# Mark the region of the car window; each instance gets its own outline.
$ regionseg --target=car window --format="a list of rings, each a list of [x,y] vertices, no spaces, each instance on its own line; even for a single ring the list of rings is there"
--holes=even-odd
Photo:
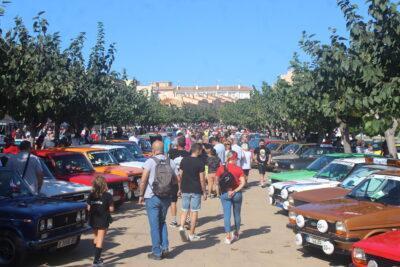
[[[40,161],[42,168],[44,176],[44,179],[49,179],[47,180],[55,179],[54,175],[51,172],[43,159],[40,159]]]
[[[364,166],[363,167],[362,165],[355,168],[342,183],[341,186],[347,189],[351,189],[353,188],[361,182],[368,176],[373,173],[379,170],[375,168]]]
[[[346,177],[353,167],[353,165],[334,162],[332,162],[319,171],[316,175],[317,178],[321,178],[326,179],[333,181],[340,181],[345,177]]]
[[[283,153],[286,154],[293,154],[299,149],[300,145],[298,144],[291,144],[289,145],[283,149]]]
[[[277,149],[279,146],[279,144],[275,143],[271,143],[266,146],[269,150],[273,151]]]
[[[118,164],[118,162],[110,152],[106,151],[95,151],[93,152],[88,152],[88,157],[91,162],[93,166],[103,166],[114,165]]]
[[[116,159],[119,163],[126,162],[136,161],[133,155],[131,154],[127,148],[118,148],[116,149],[112,149],[111,152]]]
[[[139,146],[135,143],[131,143],[127,144],[123,144],[123,146],[124,146],[137,158],[144,157],[143,154],[143,153]]]
[[[334,160],[334,157],[323,156],[313,161],[307,168],[307,170],[314,171],[318,171],[320,170]]]
[[[55,163],[56,171],[63,175],[78,173],[83,172],[92,172],[93,170],[92,166],[91,165],[84,155],[78,154],[75,154],[71,155],[54,156],[53,159]]]
[[[364,180],[359,186],[355,187],[351,193],[347,196],[354,198],[370,201],[377,202],[389,205],[400,205],[400,181],[396,180],[388,179],[381,177],[372,177],[372,178]]]

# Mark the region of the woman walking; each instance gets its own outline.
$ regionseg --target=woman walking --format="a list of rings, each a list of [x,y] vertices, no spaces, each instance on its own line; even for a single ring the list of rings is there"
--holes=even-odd
[[[224,226],[226,235],[225,240],[225,244],[230,244],[235,241],[239,240],[239,236],[241,221],[242,190],[245,185],[245,176],[243,171],[236,163],[238,156],[236,152],[230,151],[227,156],[227,164],[218,168],[216,175],[220,180],[230,180],[229,185],[226,189],[221,185],[221,197],[220,197],[223,209],[224,217]],[[235,225],[233,233],[231,233],[231,218],[232,210]]]
[[[216,172],[218,168],[221,164],[221,161],[217,155],[216,151],[212,146],[208,146],[207,145],[206,150],[208,156],[207,159],[208,175],[207,173],[208,191],[209,197],[211,198],[215,196],[214,191],[219,198],[220,195],[218,183],[218,180],[216,180]]]
[[[107,184],[105,178],[101,176],[97,176],[93,182],[92,191],[88,198],[89,224],[92,228],[94,232],[94,237],[93,244],[95,248],[95,254],[93,264],[94,267],[103,266],[103,261],[101,257],[104,239],[110,224],[112,220],[110,213],[114,211],[113,199],[111,194],[107,192],[108,190]]]
[[[241,147],[242,147],[243,153],[244,155],[242,159],[242,164],[241,164],[243,171],[245,175],[245,180],[247,185],[249,173],[251,169],[252,161],[252,154],[250,150],[249,152],[249,147],[247,143],[243,143]]]

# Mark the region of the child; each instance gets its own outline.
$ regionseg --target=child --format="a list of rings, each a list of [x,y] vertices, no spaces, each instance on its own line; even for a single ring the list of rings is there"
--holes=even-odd
[[[250,150],[249,152],[249,147],[247,143],[243,143],[241,147],[242,147],[243,152],[244,156],[241,163],[243,171],[245,175],[245,180],[247,185],[248,179],[248,178],[252,163],[252,154]]]
[[[101,257],[103,242],[109,226],[112,220],[110,213],[114,211],[113,199],[111,194],[107,192],[108,190],[107,184],[105,178],[101,176],[97,176],[94,180],[92,186],[92,191],[88,198],[89,224],[92,228],[94,232],[94,240],[95,254],[93,264],[93,266],[103,266],[103,261]]]
[[[219,191],[218,182],[215,175],[216,172],[221,163],[220,159],[219,158],[216,153],[215,149],[211,147],[207,147],[206,151],[208,155],[207,160],[208,172],[207,176],[208,184],[209,197],[211,198],[215,196],[211,193],[215,190],[217,195],[219,198],[220,193]]]

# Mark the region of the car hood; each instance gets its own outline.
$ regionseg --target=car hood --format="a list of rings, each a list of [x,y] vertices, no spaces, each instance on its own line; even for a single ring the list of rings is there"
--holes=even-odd
[[[123,166],[130,167],[143,168],[144,164],[143,162],[136,161],[132,161],[130,162],[121,162],[120,165]]]
[[[75,183],[82,184],[90,186],[92,185],[92,181],[98,176],[102,176],[106,179],[107,183],[123,182],[128,181],[128,178],[112,174],[107,174],[96,172],[92,173],[86,173],[76,174],[69,176],[69,181]]]
[[[58,199],[43,197],[32,196],[32,197],[11,198],[0,201],[0,208],[3,212],[11,214],[17,214],[31,218],[34,217],[40,217],[47,216],[69,212],[83,209],[87,208],[85,203],[77,202],[63,201]]]
[[[75,183],[68,182],[54,179],[43,179],[43,184],[41,188],[41,193],[47,196],[48,197],[64,195],[83,192],[90,192],[91,188],[91,187]]]
[[[137,175],[141,175],[143,171],[143,169],[142,168],[134,167],[130,167],[118,165],[114,165],[110,166],[101,166],[95,167],[96,171],[103,173],[108,173],[127,176]]]
[[[302,216],[310,217],[316,219],[325,219],[329,221],[343,221],[355,217],[362,216],[368,214],[381,212],[385,209],[394,209],[399,210],[395,207],[386,207],[382,204],[365,201],[359,201],[354,199],[342,198],[337,199],[329,200],[323,202],[311,203],[299,206],[298,208],[294,208],[295,212],[304,215]]]
[[[400,262],[400,231],[392,231],[387,233],[371,237],[372,238],[365,239],[358,242],[353,246],[361,248],[368,254]]]
[[[290,171],[278,173],[272,173],[270,176],[271,179],[275,180],[284,181],[288,181],[304,179],[310,179],[318,172],[306,170],[300,170],[298,171]]]
[[[340,187],[334,187],[330,188],[325,188],[310,190],[305,191],[301,192],[296,192],[292,195],[295,200],[299,200],[300,201],[309,203],[318,202],[329,200],[341,197],[343,197],[349,193],[351,191]]]

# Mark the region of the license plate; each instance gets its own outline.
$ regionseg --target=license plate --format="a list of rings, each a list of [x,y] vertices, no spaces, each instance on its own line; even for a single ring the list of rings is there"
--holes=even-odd
[[[75,244],[77,241],[77,237],[75,236],[76,237],[72,237],[68,238],[58,241],[57,246],[57,248],[61,248],[69,246]]]
[[[309,236],[306,237],[306,242],[319,246],[323,246],[323,243],[325,240],[320,239]]]

